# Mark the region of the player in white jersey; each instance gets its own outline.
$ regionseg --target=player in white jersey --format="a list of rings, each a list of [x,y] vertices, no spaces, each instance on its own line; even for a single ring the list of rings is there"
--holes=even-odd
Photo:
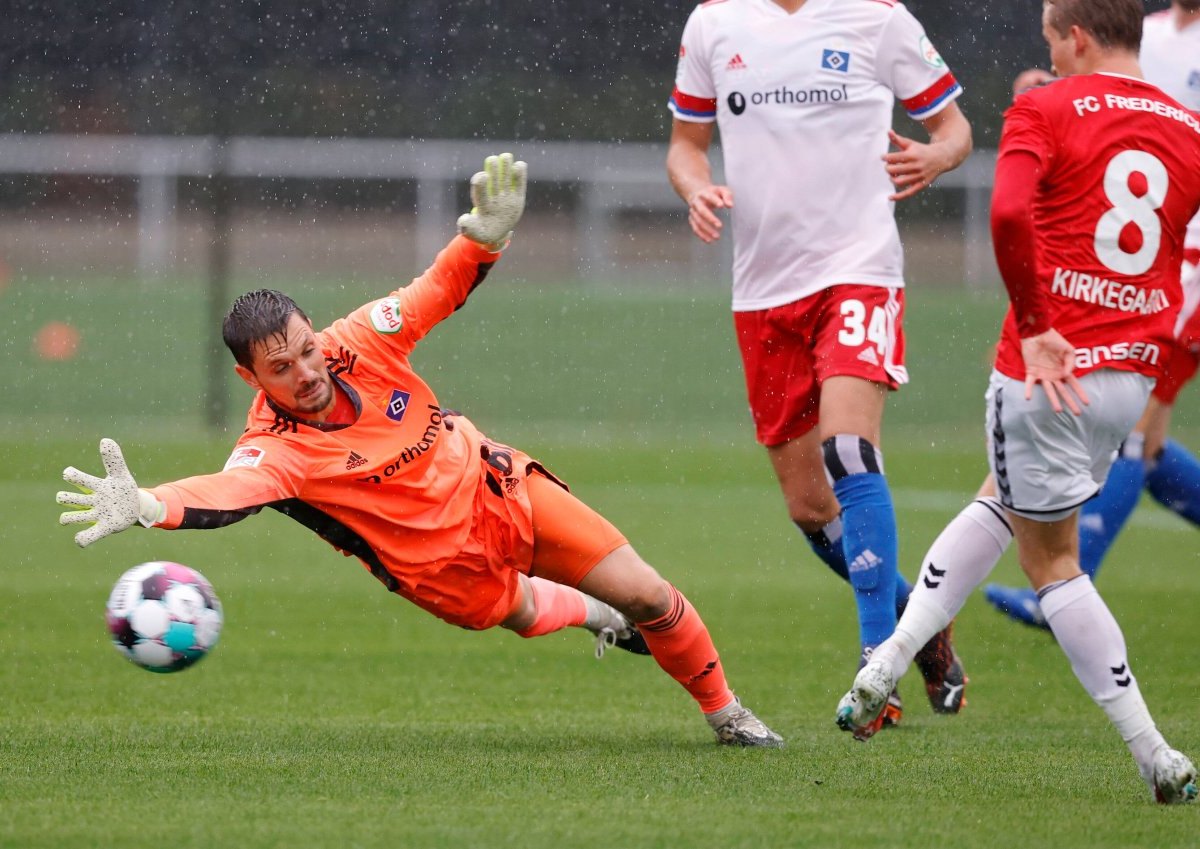
[[[1143,415],[1122,446],[1101,494],[1083,507],[1080,519],[1080,559],[1082,571],[1095,578],[1109,549],[1137,505],[1143,488],[1162,504],[1194,524],[1200,525],[1200,461],[1180,443],[1167,437],[1174,404],[1180,390],[1194,377],[1200,364],[1200,228],[1200,215],[1190,221],[1185,240],[1181,279],[1184,293],[1183,305],[1175,328],[1175,345],[1167,356],[1167,367],[1157,383]],[[1200,112],[1200,0],[1174,0],[1170,9],[1151,14],[1144,19],[1139,61],[1145,78],[1190,110]],[[990,583],[983,591],[988,601],[1003,613],[1024,624],[1049,629],[1033,590]],[[1031,69],[1020,74],[1014,84],[1014,95],[1056,78],[1045,70]]]
[[[718,211],[731,208],[734,254],[732,305],[757,438],[766,448],[792,520],[804,533],[817,555],[854,587],[863,657],[891,633],[909,588],[897,570],[895,518],[880,451],[881,422],[886,392],[908,381],[904,366],[902,249],[894,217],[894,202],[911,197],[964,160],[971,148],[970,128],[955,102],[962,89],[911,13],[894,0],[711,0],[694,9],[684,29],[670,109],[674,117],[667,166],[672,185],[687,204],[694,235],[712,243],[724,229]],[[949,628],[928,645],[923,664],[929,696],[939,712],[957,712],[962,703],[963,671],[949,642]],[[895,99],[929,132],[929,144],[906,138],[890,129]],[[708,154],[715,124],[720,128],[726,185],[713,184]],[[898,697],[869,734],[900,715]]]
[[[1021,567],[1037,592],[1047,622],[1081,684],[1119,732],[1156,801],[1169,805],[1197,798],[1196,769],[1187,757],[1169,746],[1150,715],[1130,665],[1121,628],[1079,564],[1078,508],[1102,486],[1119,444],[1136,421],[1161,370],[1181,300],[1179,268],[1188,221],[1200,211],[1200,118],[1142,78],[1137,59],[1144,11],[1140,0],[1045,0],[1042,29],[1054,66],[1065,78],[1019,96],[1006,114],[997,160],[991,215],[996,260],[1010,300],[988,392],[988,457],[998,496],[980,497],[950,522],[927,554],[918,583],[892,636],[877,648],[837,707],[836,723],[847,731],[873,719],[925,640],[951,620],[1015,535]]]

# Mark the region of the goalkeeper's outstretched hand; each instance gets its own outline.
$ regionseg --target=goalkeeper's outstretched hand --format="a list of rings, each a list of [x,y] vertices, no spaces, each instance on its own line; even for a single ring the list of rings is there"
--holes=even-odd
[[[101,439],[99,450],[107,475],[101,479],[70,466],[63,471],[63,480],[80,488],[82,492],[59,491],[56,500],[58,504],[83,508],[62,513],[59,520],[62,525],[92,523],[92,526],[77,533],[74,540],[82,548],[98,540],[126,529],[139,521],[148,526],[162,520],[165,506],[149,493],[139,489],[126,464],[119,445],[111,439]]]
[[[526,194],[526,162],[514,160],[511,153],[486,157],[484,170],[475,174],[469,182],[473,207],[471,211],[459,217],[457,224],[460,233],[496,253],[506,247],[523,212]]]

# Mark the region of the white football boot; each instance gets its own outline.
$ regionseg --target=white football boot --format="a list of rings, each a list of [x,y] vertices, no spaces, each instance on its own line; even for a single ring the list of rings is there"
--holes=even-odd
[[[894,682],[890,664],[870,659],[857,673],[852,687],[839,701],[835,722],[841,729],[852,733],[857,740],[866,741],[882,726],[879,717],[894,688]]]

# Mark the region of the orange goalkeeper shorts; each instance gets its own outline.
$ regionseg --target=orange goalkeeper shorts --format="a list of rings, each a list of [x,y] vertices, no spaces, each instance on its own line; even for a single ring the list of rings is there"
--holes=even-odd
[[[521,600],[520,574],[534,575],[575,587],[599,561],[627,541],[616,527],[569,492],[566,485],[525,453],[485,439],[482,446],[481,483],[475,505],[475,518],[466,542],[457,554],[406,571],[397,592],[447,622],[476,631],[500,624]]]

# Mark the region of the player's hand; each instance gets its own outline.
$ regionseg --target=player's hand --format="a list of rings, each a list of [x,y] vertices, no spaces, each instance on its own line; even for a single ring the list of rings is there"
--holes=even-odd
[[[714,210],[733,207],[733,191],[725,186],[709,185],[693,193],[688,200],[689,224],[694,233],[704,242],[711,243],[718,239],[723,228],[723,223]]]
[[[1058,331],[1051,329],[1044,333],[1021,340],[1021,349],[1026,371],[1025,386],[1025,400],[1031,400],[1035,385],[1040,384],[1046,393],[1054,413],[1061,413],[1064,405],[1076,416],[1083,414],[1080,404],[1089,405],[1090,401],[1084,388],[1073,373],[1075,349]]]
[[[889,141],[898,149],[883,155],[886,171],[897,191],[888,198],[893,201],[903,200],[913,196],[931,185],[938,176],[954,167],[956,163],[949,161],[940,145],[923,143],[900,135],[893,130],[888,130]]]
[[[165,512],[164,505],[147,492],[140,490],[126,465],[120,447],[112,439],[102,439],[99,448],[106,474],[105,478],[98,478],[70,466],[63,471],[63,479],[79,488],[82,492],[59,491],[56,500],[58,504],[83,508],[62,513],[59,520],[62,525],[92,523],[92,526],[77,533],[74,540],[81,547],[85,547],[100,539],[128,528],[140,521],[148,526],[162,519]]]
[[[507,247],[525,206],[527,165],[522,161],[514,161],[511,152],[485,158],[484,170],[476,173],[469,182],[473,209],[459,217],[457,224],[460,233],[491,251],[498,252]]]
[[[1036,68],[1031,68],[1023,71],[1015,78],[1012,88],[1013,98],[1031,89],[1048,83],[1058,78],[1051,72]]]

